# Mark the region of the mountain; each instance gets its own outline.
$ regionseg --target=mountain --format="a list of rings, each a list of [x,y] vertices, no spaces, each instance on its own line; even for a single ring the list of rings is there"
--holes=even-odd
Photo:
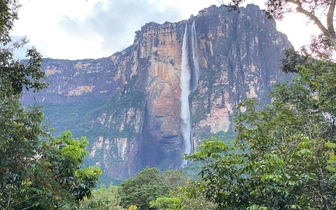
[[[231,134],[234,127],[233,120],[237,104],[247,97],[257,97],[265,103],[270,100],[267,94],[273,84],[284,79],[284,75],[279,70],[284,50],[292,46],[285,35],[277,31],[275,21],[267,18],[266,12],[253,5],[233,10],[225,6],[218,7],[212,6],[200,11],[198,15],[176,23],[166,22],[162,24],[148,23],[136,32],[134,43],[128,48],[109,57],[98,59],[70,60],[44,59],[43,69],[48,76],[49,88],[37,94],[26,93],[21,100],[25,103],[37,103],[43,105],[51,127],[57,128],[57,133],[70,129],[75,137],[86,135],[90,142],[89,149],[90,153],[87,163],[100,166],[109,177],[120,179],[130,177],[146,166],[175,169],[188,164],[180,159],[184,153],[190,153],[202,142],[212,135],[223,137]]]

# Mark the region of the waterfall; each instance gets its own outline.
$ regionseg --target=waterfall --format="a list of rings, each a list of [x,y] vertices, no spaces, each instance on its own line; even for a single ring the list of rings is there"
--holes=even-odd
[[[198,82],[199,76],[199,68],[197,50],[197,40],[196,35],[195,22],[193,22],[191,29],[191,45],[192,59],[189,60],[189,43],[188,28],[188,24],[186,24],[185,29],[183,40],[182,53],[181,77],[180,81],[181,95],[181,112],[180,116],[182,121],[180,128],[183,139],[184,147],[184,153],[188,155],[192,153],[193,149],[193,144],[191,128],[191,115],[189,103],[189,96],[192,91],[196,90]],[[182,167],[186,165],[188,161],[184,160],[182,162]],[[190,66],[189,61],[192,61],[192,66]]]
[[[184,37],[183,36],[182,56],[181,77],[180,88],[181,86],[181,112],[180,116],[182,120],[181,127],[180,126],[182,137],[183,137],[184,147],[184,153],[186,154],[190,154],[191,150],[191,122],[189,104],[190,85],[190,81],[191,77],[189,64],[188,59],[188,26],[186,23]],[[182,166],[184,166],[187,164],[187,161],[183,159]]]
[[[196,32],[195,21],[194,21],[191,28],[191,38],[192,50],[193,70],[192,74],[193,72],[191,83],[192,81],[191,87],[191,91],[195,91],[197,89],[199,77],[199,71],[198,54],[197,39]]]

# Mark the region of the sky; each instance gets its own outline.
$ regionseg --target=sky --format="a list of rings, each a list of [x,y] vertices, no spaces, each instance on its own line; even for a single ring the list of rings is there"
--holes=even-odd
[[[218,0],[18,0],[23,5],[19,10],[19,20],[15,22],[14,29],[11,33],[14,39],[25,36],[28,38],[29,42],[26,47],[34,46],[45,58],[68,59],[100,58],[109,56],[116,52],[124,49],[132,44],[135,36],[135,31],[140,30],[145,23],[152,22],[163,23],[166,21],[175,22],[187,19],[192,15],[197,15],[199,11],[214,4],[219,5]],[[309,27],[301,16],[297,15],[292,15],[277,23],[277,27],[279,31],[286,33],[292,43],[296,48],[309,43],[311,34],[317,34],[315,27]],[[23,58],[25,54],[25,49],[21,49],[15,53],[17,58]],[[246,2],[258,4],[262,8],[264,8],[263,0],[251,0]]]

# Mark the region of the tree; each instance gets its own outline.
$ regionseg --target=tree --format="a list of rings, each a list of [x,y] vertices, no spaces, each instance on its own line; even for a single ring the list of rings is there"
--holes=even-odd
[[[80,209],[87,210],[93,209],[108,210],[121,210],[125,209],[120,206],[120,200],[118,192],[118,186],[113,186],[115,185],[110,184],[109,188],[106,188],[106,186],[102,184],[99,189],[98,189],[94,191],[91,199],[84,199],[84,200],[80,205]]]
[[[48,86],[47,83],[40,81],[45,78],[45,74],[42,70],[41,72],[42,58],[41,54],[37,52],[35,48],[27,50],[26,56],[28,60],[25,64],[13,58],[13,51],[21,47],[28,41],[24,38],[16,42],[13,42],[9,34],[14,25],[14,21],[18,19],[18,10],[20,6],[17,0],[1,0],[0,3],[0,55],[0,97],[2,98],[16,96],[20,95],[24,89],[29,90],[38,91]]]
[[[40,125],[41,121],[42,123],[43,113],[36,107],[34,107],[30,110],[26,111],[19,102],[18,97],[10,97],[2,98],[0,105],[0,125],[1,129],[0,134],[0,209],[10,209],[15,208],[15,206],[25,199],[27,192],[22,188],[25,188],[27,184],[27,180],[32,174],[31,167],[37,162],[35,157],[39,142],[39,136],[45,134]]]
[[[54,209],[59,207],[72,209],[85,197],[90,196],[92,188],[94,187],[101,172],[98,168],[91,167],[84,169],[80,168],[86,154],[85,150],[88,142],[85,138],[79,140],[73,139],[70,132],[66,132],[58,139],[53,139],[46,128],[42,124],[44,117],[38,105],[28,108],[23,107],[19,100],[24,91],[38,91],[48,86],[43,80],[46,74],[41,70],[42,57],[34,48],[27,51],[27,60],[23,62],[13,59],[13,51],[28,42],[24,39],[13,43],[9,34],[17,17],[17,11],[20,6],[17,0],[0,0],[0,124],[0,209]]]
[[[150,201],[150,207],[159,210],[169,210],[176,209],[175,207],[175,203],[178,202],[176,198],[166,197],[159,197],[152,201]]]
[[[179,188],[180,186],[184,185],[187,180],[186,176],[185,178],[181,171],[173,170],[165,170],[161,175],[161,179],[165,185],[166,184],[169,188],[171,190],[175,190]]]
[[[9,169],[13,168],[18,170],[10,172],[4,171],[5,178],[1,194],[1,205],[2,209],[22,209],[26,208],[35,209],[56,209],[60,208],[67,209],[72,209],[76,208],[81,200],[91,196],[91,191],[95,186],[101,173],[100,169],[95,167],[81,168],[84,158],[87,153],[85,149],[89,143],[84,136],[79,140],[73,139],[70,132],[66,130],[59,138],[44,142],[38,147],[28,149],[17,146],[17,149],[34,154],[33,158],[26,160],[27,154],[22,154],[24,159],[23,166],[19,167],[12,163],[8,165]],[[18,155],[14,152],[10,152],[9,155]]]
[[[185,210],[192,210],[196,209],[203,210],[212,210],[216,209],[216,205],[206,199],[204,195],[197,188],[201,185],[199,181],[194,181],[188,178],[185,183],[177,188],[170,191],[169,197],[160,197],[155,200],[150,202],[150,206],[159,210],[173,210],[171,209],[178,210],[182,209]]]
[[[160,175],[160,171],[155,168],[145,168],[133,178],[128,179],[123,183],[121,184],[119,192],[121,200],[121,204],[125,209],[133,205],[137,206],[139,209],[144,210],[150,209],[150,201],[152,201],[159,197],[168,196],[169,194],[169,186],[165,183]]]
[[[235,146],[231,147],[216,139],[207,140],[199,149],[199,151],[189,157],[191,160],[202,161],[205,165],[201,172],[205,184],[200,188],[207,198],[216,203],[220,209],[335,209],[336,205],[334,198],[336,194],[335,185],[335,159],[334,155],[336,127],[335,121],[336,113],[336,64],[327,61],[310,59],[305,65],[298,66],[298,77],[291,82],[277,85],[271,95],[273,99],[272,103],[261,110],[256,110],[255,99],[247,99],[240,106],[247,107],[246,112],[240,113],[236,121],[236,129],[238,133]]]
[[[312,39],[311,48],[312,52],[316,53],[320,56],[327,58],[336,48],[336,34],[334,24],[334,14],[335,10],[336,0],[267,0],[266,2],[267,10],[268,14],[276,19],[280,20],[287,14],[296,12],[305,16],[310,21],[318,27],[321,32],[319,36]],[[231,0],[230,5],[236,8],[242,3],[246,0]]]
[[[39,137],[46,135],[41,126],[43,115],[38,107],[33,107],[27,110],[19,103],[19,98],[24,89],[38,91],[48,85],[42,81],[45,76],[44,72],[40,70],[42,60],[41,56],[34,48],[27,51],[28,62],[24,65],[18,61],[13,59],[13,50],[22,46],[25,42],[25,39],[18,42],[12,42],[9,33],[13,26],[14,20],[17,20],[17,13],[19,6],[18,2],[14,0],[1,0],[0,3],[0,67],[0,172],[0,209],[13,208],[22,201],[18,198],[25,198],[26,191],[22,190],[23,185],[26,185],[26,178],[30,176],[31,172],[29,167],[35,163],[35,159],[36,149],[39,143]]]
[[[37,165],[33,167],[34,171],[35,179],[31,181],[30,188],[34,188],[38,192],[40,191],[44,193],[44,199],[34,199],[29,203],[34,203],[34,205],[45,206],[43,209],[59,208],[62,207],[73,208],[78,206],[79,202],[85,198],[90,198],[92,194],[92,189],[95,187],[102,172],[100,168],[90,166],[86,168],[81,168],[85,157],[89,152],[85,150],[88,145],[88,141],[86,137],[82,137],[78,140],[74,139],[70,131],[66,131],[57,139],[51,139],[50,141],[42,142],[40,157]]]
[[[160,175],[159,170],[154,168],[146,168],[134,177],[125,181],[120,187],[121,204],[126,208],[134,205],[141,209],[193,209],[205,209],[203,210],[215,209],[215,205],[205,199],[205,197],[198,191],[196,187],[198,183],[184,177],[181,171],[167,170]]]

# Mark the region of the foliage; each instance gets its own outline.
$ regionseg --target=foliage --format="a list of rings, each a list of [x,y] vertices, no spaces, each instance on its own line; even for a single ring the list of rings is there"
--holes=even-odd
[[[84,169],[80,168],[86,154],[85,149],[88,143],[86,139],[76,140],[71,137],[71,132],[65,132],[59,139],[53,139],[46,128],[42,126],[43,114],[38,106],[31,107],[26,109],[22,106],[19,100],[24,91],[38,91],[48,86],[43,80],[46,74],[41,70],[42,57],[34,48],[27,51],[28,60],[24,63],[13,58],[13,51],[23,46],[27,41],[23,39],[17,42],[13,42],[9,34],[17,17],[17,11],[20,6],[17,0],[0,0],[0,42],[1,46],[0,53],[0,172],[0,209],[51,209],[62,208],[74,209],[80,200],[90,195],[92,189],[95,185],[101,171],[97,168],[91,167]],[[41,144],[41,140],[51,139],[52,139]]]
[[[120,187],[119,191],[121,203],[124,207],[129,209],[133,206],[136,206],[140,209],[195,209],[197,208],[206,210],[215,209],[215,205],[208,201],[206,201],[204,196],[196,190],[197,182],[192,181],[185,178],[180,171],[168,170],[160,174],[159,170],[154,168],[146,168],[134,177],[125,181]]]
[[[92,197],[89,199],[84,199],[82,203],[81,201],[80,208],[78,209],[88,210],[92,209],[92,210],[96,209],[105,210],[121,210],[125,209],[120,206],[119,207],[120,199],[118,193],[118,187],[111,184],[110,185],[107,189],[105,185],[101,185],[100,188],[94,191]]]
[[[132,205],[136,206],[142,210],[146,209],[150,209],[150,202],[155,200],[160,197],[165,197],[169,195],[169,190],[177,189],[180,185],[184,184],[185,179],[181,172],[168,170],[161,175],[159,170],[155,168],[146,168],[139,173],[133,178],[127,179],[120,187],[119,193],[121,200],[121,205],[126,208]]]
[[[275,18],[282,19],[284,15],[294,10],[304,15],[320,29],[321,35],[313,38],[309,50],[302,48],[300,54],[292,50],[287,50],[282,69],[285,72],[295,72],[299,74],[292,82],[276,86],[271,95],[273,99],[272,103],[261,110],[256,110],[255,101],[251,99],[245,100],[240,106],[247,108],[246,112],[239,115],[236,121],[238,134],[234,147],[214,138],[206,141],[190,159],[203,162],[204,166],[201,171],[204,183],[198,187],[207,198],[218,204],[218,208],[223,209],[334,209],[336,204],[333,198],[335,194],[335,167],[336,159],[334,153],[335,145],[335,96],[336,90],[335,86],[336,76],[335,64],[328,61],[336,48],[336,39],[334,27],[334,20],[335,0],[327,1],[321,0],[307,1],[267,0],[267,12]],[[236,8],[244,0],[234,0],[230,3]]]
[[[178,210],[178,209],[191,210],[197,209],[200,210],[213,210],[217,208],[215,204],[208,200],[206,198],[198,189],[198,186],[200,186],[202,181],[196,180],[198,181],[193,181],[189,179],[184,185],[180,186],[178,190],[172,191],[171,194],[172,198],[174,198],[174,208]]]
[[[185,210],[192,210],[196,209],[203,210],[209,210],[216,209],[216,205],[206,199],[204,195],[199,191],[197,187],[200,183],[197,181],[193,181],[189,179],[185,183],[185,184],[180,186],[176,189],[170,191],[170,197],[160,197],[155,200],[150,202],[150,206],[159,210],[166,210],[171,209],[178,210],[182,209]]]
[[[199,188],[206,197],[217,204],[220,209],[334,209],[336,205],[334,198],[336,194],[335,187],[335,159],[333,155],[335,140],[336,127],[335,122],[336,106],[336,64],[325,61],[311,60],[304,65],[298,66],[299,77],[293,79],[292,83],[277,85],[271,95],[273,99],[272,103],[261,110],[255,110],[255,100],[247,99],[240,106],[246,107],[246,112],[240,113],[236,121],[238,134],[235,145],[231,147],[217,139],[209,139],[201,146],[197,152],[189,157],[191,160],[202,161],[205,165],[201,172],[203,183]]]
[[[166,197],[160,197],[152,201],[150,201],[150,207],[153,208],[160,210],[166,210],[175,209],[174,207],[174,203],[178,201],[175,200],[177,200],[176,198]]]
[[[0,20],[0,41],[1,45],[0,54],[0,95],[1,99],[20,95],[24,89],[28,90],[32,89],[36,91],[40,90],[48,85],[40,80],[45,78],[45,73],[42,71],[40,69],[42,63],[42,59],[40,54],[33,48],[28,50],[26,56],[28,58],[28,62],[24,64],[17,60],[13,59],[13,51],[23,46],[27,41],[23,39],[17,42],[13,42],[9,34],[13,27],[14,21],[19,18],[17,16],[18,9],[20,6],[17,0],[0,0],[0,11],[1,15]]]
[[[7,97],[0,101],[0,125],[1,129],[0,134],[0,209],[14,208],[18,204],[27,197],[27,192],[25,189],[27,184],[27,179],[32,176],[31,167],[37,162],[35,157],[39,142],[38,140],[39,136],[44,134],[44,133],[40,126],[43,116],[40,110],[36,106],[27,111],[21,106],[17,97]]]
[[[128,209],[129,210],[137,210],[137,207],[135,205],[131,205]]]
[[[1,128],[0,137],[0,209],[22,209],[28,207],[32,209],[51,209],[61,207],[67,207],[76,206],[78,202],[86,196],[90,196],[91,190],[95,185],[101,172],[100,169],[91,167],[84,169],[80,168],[87,153],[85,150],[88,142],[85,138],[78,140],[73,139],[70,132],[63,133],[60,138],[46,142],[40,143],[40,138],[50,138],[41,125],[43,118],[43,114],[38,107],[33,107],[26,111],[20,103],[18,97],[6,97],[0,103],[0,124]]]
[[[169,188],[161,179],[159,170],[154,168],[146,168],[135,176],[136,177],[128,179],[122,184],[121,184],[119,193],[121,198],[121,205],[126,208],[132,205],[138,206],[141,210],[149,209],[149,202],[159,197],[166,196],[169,192]]]
[[[0,146],[0,209],[8,209],[17,208],[25,199],[29,199],[26,187],[29,183],[29,178],[32,174],[31,168],[36,162],[36,152],[39,142],[39,137],[46,135],[41,126],[43,115],[38,107],[32,107],[27,110],[20,105],[19,98],[23,90],[39,90],[47,86],[44,82],[40,81],[45,77],[44,73],[40,69],[42,60],[40,54],[34,49],[27,50],[27,56],[29,60],[26,64],[23,64],[13,58],[13,50],[21,47],[27,41],[23,39],[13,43],[9,34],[14,22],[17,18],[17,13],[19,6],[18,2],[14,0],[8,1],[0,1],[0,42],[1,46],[0,53]]]
[[[64,205],[69,206],[75,206],[86,197],[91,197],[91,191],[95,186],[99,178],[99,175],[103,172],[97,167],[80,168],[84,161],[84,157],[89,153],[85,149],[88,144],[88,140],[84,137],[78,140],[74,139],[70,131],[66,131],[57,139],[51,139],[51,141],[45,142],[42,143],[42,151],[40,160],[41,166],[39,169],[44,173],[44,177],[51,180],[46,180],[49,184],[53,183],[52,195],[58,197],[62,202],[53,199],[47,202],[55,206],[60,206]],[[36,185],[37,189],[40,185]]]
[[[179,188],[180,186],[184,185],[187,180],[184,176],[181,171],[171,170],[167,170],[161,174],[161,178],[164,184],[168,186],[170,190],[175,190]]]
[[[101,173],[100,169],[95,167],[81,168],[86,153],[85,149],[87,145],[87,139],[76,140],[71,137],[71,133],[68,131],[62,134],[58,139],[52,139],[51,141],[42,143],[41,147],[36,147],[31,150],[26,150],[17,146],[18,149],[29,153],[33,153],[34,157],[27,159],[26,165],[22,166],[19,170],[14,173],[5,172],[5,175],[13,175],[11,180],[7,178],[7,182],[1,192],[2,202],[1,204],[4,209],[22,209],[26,208],[35,209],[56,209],[60,208],[67,209],[72,209],[76,208],[80,200],[91,195],[91,191],[95,186]],[[26,160],[27,154],[22,158]],[[14,167],[13,163],[10,167]]]

